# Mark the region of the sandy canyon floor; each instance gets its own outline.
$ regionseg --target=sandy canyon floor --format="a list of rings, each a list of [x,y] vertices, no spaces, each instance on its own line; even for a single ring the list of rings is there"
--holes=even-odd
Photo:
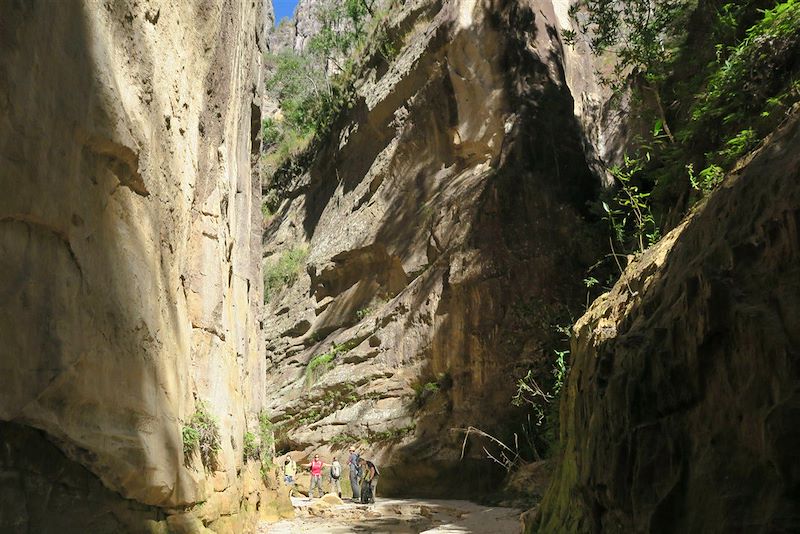
[[[520,531],[519,510],[511,508],[488,507],[465,501],[454,500],[378,499],[374,505],[365,505],[339,500],[335,495],[329,494],[321,499],[292,498],[297,518],[270,524],[266,523],[260,525],[258,534],[329,533],[445,533],[476,534],[515,533]]]

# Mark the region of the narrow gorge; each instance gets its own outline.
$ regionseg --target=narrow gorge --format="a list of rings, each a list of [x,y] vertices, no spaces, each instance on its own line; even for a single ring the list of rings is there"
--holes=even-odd
[[[271,0],[88,0],[56,2],[0,0],[0,483],[0,533],[539,532],[797,532],[800,520],[800,3],[555,0],[300,0],[292,18],[277,21]],[[315,454],[345,463],[351,446],[380,467],[376,505],[310,499],[306,469],[290,497],[282,466],[288,456],[305,466]]]

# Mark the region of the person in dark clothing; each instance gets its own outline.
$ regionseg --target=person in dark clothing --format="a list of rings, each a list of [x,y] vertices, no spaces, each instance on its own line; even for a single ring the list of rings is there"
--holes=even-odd
[[[366,460],[362,458],[360,464],[363,475],[361,487],[361,502],[373,504],[375,501],[377,484],[380,473],[375,464],[371,461]]]

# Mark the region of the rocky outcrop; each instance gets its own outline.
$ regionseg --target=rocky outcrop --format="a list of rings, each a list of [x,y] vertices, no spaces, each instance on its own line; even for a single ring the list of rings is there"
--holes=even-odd
[[[140,515],[116,514],[119,508],[146,510],[154,525],[184,532],[178,523],[200,521],[213,530],[240,530],[253,516],[239,511],[253,510],[266,493],[257,476],[247,483],[242,459],[243,433],[254,421],[265,400],[263,345],[258,319],[261,300],[259,181],[250,176],[251,122],[261,123],[254,97],[259,83],[263,21],[270,19],[260,2],[112,2],[4,3],[0,9],[0,298],[0,420],[15,422],[2,430],[0,530],[51,532],[68,519],[44,521],[49,509],[28,481],[37,472],[60,487],[59,499],[72,501],[76,532],[143,531]],[[217,469],[205,471],[196,455],[184,455],[181,431],[202,401],[218,421],[221,438]],[[95,522],[98,503],[117,499],[102,522]],[[205,513],[190,511],[203,501]],[[67,456],[58,458],[50,443]]]
[[[376,47],[363,64],[353,108],[343,116],[308,168],[289,185],[286,199],[265,234],[267,276],[300,260],[289,287],[270,292],[265,314],[271,417],[282,427],[279,447],[309,451],[320,446],[334,451],[356,441],[382,465],[382,492],[439,495],[474,494],[482,486],[489,488],[498,475],[476,442],[469,441],[464,462],[459,461],[464,435],[452,429],[475,425],[510,439],[523,414],[511,406],[515,378],[531,366],[550,376],[555,324],[569,321],[569,308],[586,298],[579,281],[586,267],[598,254],[596,234],[585,206],[599,186],[592,174],[585,136],[567,79],[555,7],[548,2],[414,1],[389,13],[386,35],[392,46]]]
[[[800,376],[797,347],[800,340],[800,242],[798,235],[800,209],[800,110],[795,109],[793,117],[732,173],[718,189],[681,224],[630,266],[611,292],[598,299],[575,325],[574,363],[561,407],[563,456],[537,518],[528,527],[543,532],[789,532],[800,531],[800,473],[796,454],[800,448]]]
[[[341,7],[342,3],[337,0],[298,0],[292,19],[283,19],[269,36],[269,46],[271,51],[276,52],[289,50],[300,53],[307,50],[312,38],[319,34],[322,29],[321,20],[324,16],[326,11]],[[382,13],[388,6],[390,0],[369,0],[364,5],[369,5],[372,13]],[[339,31],[344,28],[334,28]],[[372,17],[368,14],[368,18]]]

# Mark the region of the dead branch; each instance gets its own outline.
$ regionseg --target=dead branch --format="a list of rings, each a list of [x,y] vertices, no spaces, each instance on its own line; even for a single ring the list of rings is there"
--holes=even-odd
[[[515,446],[516,450],[514,450],[497,438],[473,426],[465,428],[451,428],[451,431],[463,432],[465,435],[462,443],[460,460],[463,460],[467,441],[471,433],[487,438],[501,447],[500,459],[491,454],[486,447],[482,447],[488,458],[503,466],[508,472],[514,467],[520,459],[517,434],[515,432]]]

